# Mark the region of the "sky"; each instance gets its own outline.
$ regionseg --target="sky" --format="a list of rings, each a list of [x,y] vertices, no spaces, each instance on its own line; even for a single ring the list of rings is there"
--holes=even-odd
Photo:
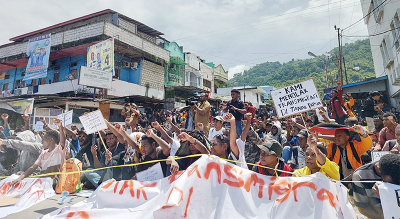
[[[313,58],[306,54],[310,51],[317,55],[324,54],[338,45],[337,36],[334,25],[343,29],[358,21],[359,22],[344,31],[343,34],[350,36],[364,36],[368,34],[366,25],[363,20],[359,20],[363,17],[360,0],[190,0],[137,0],[133,1],[123,0],[59,0],[55,1],[45,0],[16,0],[12,1],[0,0],[2,11],[0,15],[0,45],[8,43],[10,38],[66,21],[89,14],[106,9],[110,9],[141,22],[163,33],[165,38],[169,41],[174,41],[184,48],[184,52],[190,52],[209,62],[222,65],[224,69],[229,71],[229,78],[260,63],[278,61],[282,63],[291,60]],[[343,43],[350,43],[364,37],[343,37]]]

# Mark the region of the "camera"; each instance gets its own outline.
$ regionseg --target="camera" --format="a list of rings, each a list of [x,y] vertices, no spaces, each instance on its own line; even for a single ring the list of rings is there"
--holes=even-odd
[[[198,103],[200,100],[198,96],[193,96],[189,98],[186,100],[186,106],[192,106]]]

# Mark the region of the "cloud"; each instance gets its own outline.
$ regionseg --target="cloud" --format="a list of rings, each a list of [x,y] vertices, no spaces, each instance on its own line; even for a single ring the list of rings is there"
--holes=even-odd
[[[0,25],[2,29],[0,33],[0,45],[7,43],[10,38],[89,14],[109,8],[147,25],[165,34],[163,37],[170,41],[176,41],[179,45],[184,47],[184,52],[192,52],[209,62],[217,64],[222,64],[225,69],[234,69],[240,66],[250,67],[268,61],[275,61],[286,62],[292,59],[308,58],[307,52],[311,51],[318,55],[326,52],[337,46],[337,32],[332,28],[335,24],[342,28],[347,26],[363,17],[359,0],[342,1],[338,0],[281,0],[268,3],[263,0],[195,0],[191,1],[183,0],[137,0],[133,2],[126,0],[100,0],[94,1],[68,0],[50,1],[43,0],[29,1],[15,0],[2,2],[2,13],[0,13]],[[367,35],[367,29],[364,22],[360,22],[344,32],[347,35]],[[351,42],[347,38],[343,38],[344,43]]]
[[[242,74],[244,71],[249,69],[251,67],[249,67],[245,65],[241,64],[242,65],[238,65],[234,67],[228,69],[228,79],[234,78],[233,77],[234,75],[238,73]]]

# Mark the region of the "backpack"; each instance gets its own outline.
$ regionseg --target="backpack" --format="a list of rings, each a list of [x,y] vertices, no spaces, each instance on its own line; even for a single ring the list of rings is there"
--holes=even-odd
[[[78,192],[82,189],[81,186],[81,180],[80,182],[81,173],[79,172],[80,173],[66,174],[62,174],[56,186],[55,191],[58,195],[64,191],[68,191],[70,195],[71,194],[77,192]],[[64,173],[82,171],[82,162],[75,158],[71,158],[64,162],[64,163],[62,167],[62,173]]]
[[[358,163],[362,163],[358,154],[354,146],[354,143],[351,141],[349,141],[350,147],[353,153],[354,158],[355,158]],[[334,143],[332,147],[332,159],[334,158],[337,150],[338,146]]]

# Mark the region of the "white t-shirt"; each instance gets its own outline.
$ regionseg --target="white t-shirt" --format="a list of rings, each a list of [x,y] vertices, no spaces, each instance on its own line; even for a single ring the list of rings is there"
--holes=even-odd
[[[53,150],[49,152],[49,150],[47,149],[43,151],[35,162],[35,164],[41,167],[42,173],[44,170],[45,172],[47,168],[52,166],[61,165],[65,162],[65,153],[66,151],[62,149],[61,145],[56,145],[56,146]]]
[[[218,132],[215,128],[211,128],[209,131],[208,140],[212,141],[212,140],[215,136],[219,134],[223,134],[225,130],[226,129],[222,127]]]
[[[236,139],[236,143],[238,147],[239,151],[239,159],[236,159],[236,158],[232,152],[230,154],[233,160],[235,161],[239,161],[236,165],[241,167],[245,169],[248,169],[248,167],[246,163],[244,152],[245,148],[245,141],[242,141],[240,137],[239,139]]]

